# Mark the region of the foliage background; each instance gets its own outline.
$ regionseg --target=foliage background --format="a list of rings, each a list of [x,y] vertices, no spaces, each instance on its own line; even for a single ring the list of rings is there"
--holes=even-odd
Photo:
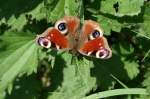
[[[149,0],[25,0],[0,0],[0,99],[16,99],[20,96],[23,99],[97,99],[108,96],[112,96],[107,99],[149,99],[150,97],[144,94],[150,93],[150,44],[150,4]],[[113,52],[113,58],[106,60],[101,60],[93,58],[84,57],[80,55],[76,57],[68,52],[48,50],[43,49],[35,44],[35,39],[36,35],[42,33],[47,28],[52,26],[56,20],[63,17],[65,15],[79,16],[82,21],[86,19],[92,19],[100,23],[105,32],[104,34],[107,38]],[[111,90],[122,88],[122,90],[116,90],[113,94]],[[142,94],[140,95],[123,95],[125,94]],[[118,94],[123,96],[114,96]],[[138,89],[131,89],[136,88]]]

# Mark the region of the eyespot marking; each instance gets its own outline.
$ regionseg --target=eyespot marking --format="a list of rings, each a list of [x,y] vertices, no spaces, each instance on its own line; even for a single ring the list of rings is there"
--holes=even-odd
[[[48,39],[43,37],[39,37],[37,41],[37,43],[41,46],[45,48],[50,48],[51,47],[51,43]]]
[[[59,31],[64,35],[66,35],[68,32],[67,22],[64,20],[59,20],[61,21],[57,21],[55,25],[55,28]]]
[[[90,41],[91,40],[92,40],[99,37],[102,37],[103,35],[102,31],[98,30],[100,29],[95,29],[94,31],[89,34]]]
[[[96,52],[96,56],[97,58],[106,59],[109,55],[109,50],[108,50],[104,48],[102,49],[101,49]]]

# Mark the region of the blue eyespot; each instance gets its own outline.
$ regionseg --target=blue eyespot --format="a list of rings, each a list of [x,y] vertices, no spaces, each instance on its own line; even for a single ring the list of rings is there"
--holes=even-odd
[[[98,29],[94,29],[94,31],[90,33],[89,38],[90,40],[94,40],[96,38],[104,36],[103,35],[102,29],[101,31],[98,27]]]
[[[60,23],[58,26],[59,31],[63,31],[66,30],[66,24],[64,23]]]
[[[92,34],[93,38],[96,38],[100,36],[100,32],[97,30],[95,30]]]

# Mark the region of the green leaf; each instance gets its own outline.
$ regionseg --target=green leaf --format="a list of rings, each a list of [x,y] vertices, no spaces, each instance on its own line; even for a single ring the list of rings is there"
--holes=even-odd
[[[53,22],[54,22],[59,19],[63,17],[65,12],[64,13],[65,0],[59,0],[55,7],[54,8],[51,12],[48,10],[50,14],[48,17],[48,21]],[[48,13],[48,12],[47,11],[47,13]]]
[[[25,75],[20,78],[17,78],[14,82],[13,89],[11,94],[7,94],[6,99],[18,99],[18,97],[21,97],[23,99],[37,99],[37,98],[39,95],[39,90],[42,90],[40,89],[41,87],[41,83],[39,79],[37,79],[37,75],[35,74],[31,74],[33,75],[27,76]]]
[[[46,5],[47,5],[48,21],[53,22],[54,22],[66,15],[77,16],[78,15],[77,11],[78,13],[78,6],[79,8],[78,4],[79,5],[75,0],[59,0],[56,2],[57,1],[47,0]],[[51,8],[53,5],[53,9]]]
[[[101,92],[94,94],[91,95],[81,99],[99,99],[113,96],[119,95],[123,95],[134,94],[135,95],[136,94],[140,95],[139,94],[145,95],[149,95],[148,94],[145,89],[141,88],[131,88],[127,89],[118,89],[106,91]]]
[[[65,0],[65,6],[64,11],[65,9],[65,15],[75,16],[79,16],[81,19],[83,14],[82,12],[84,12],[80,10],[84,10],[82,8],[83,2],[82,4],[82,0],[77,0],[79,1],[73,0]]]
[[[132,45],[125,42],[123,42],[119,45],[120,53],[123,55],[128,55],[133,53],[134,51],[134,49]]]
[[[141,8],[144,4],[144,0],[110,0],[112,1],[108,0],[102,0],[101,3],[100,11],[104,13],[113,14],[111,15],[120,16],[126,16],[124,15],[132,16],[137,15],[141,12]],[[117,8],[118,10],[117,12],[116,10]],[[115,8],[114,6],[116,6],[116,9]]]
[[[103,28],[105,36],[106,35],[110,35],[111,31],[112,30],[118,32],[120,32],[123,25],[116,19],[112,19],[104,16],[102,15],[95,15],[97,18],[98,23],[99,22],[101,27]]]
[[[38,6],[38,4],[39,4],[43,1],[41,0],[32,0],[28,1],[20,0],[16,0],[12,1],[6,1],[8,2],[4,1],[0,1],[0,6],[1,10],[0,15],[0,19],[4,17],[8,19],[9,19],[10,16],[15,15],[17,17],[21,14],[27,12],[29,12]]]
[[[67,99],[71,98],[72,99],[78,99],[82,97],[91,90],[95,87],[95,83],[96,79],[95,78],[90,76],[90,70],[91,66],[92,66],[88,60],[84,58],[80,60],[75,59],[78,57],[72,57],[72,55],[67,53],[62,54],[64,55],[58,56],[57,55],[55,62],[52,74],[52,88],[50,89],[54,90],[49,94],[48,99]],[[60,87],[57,87],[58,86]]]
[[[150,69],[149,65],[150,67],[149,63],[148,66],[147,64],[148,68],[145,75],[144,74],[145,79],[142,84],[143,84],[144,87],[146,87],[148,92],[150,93],[150,82],[149,84],[150,80]]]
[[[101,12],[94,8],[94,7],[92,8],[87,8],[86,10],[87,12],[85,13],[89,13],[90,11],[90,15],[93,19],[94,18],[95,21],[99,22],[100,25],[104,31],[105,36],[106,35],[110,35],[112,31],[116,32],[120,32],[118,33],[123,32],[120,30],[123,30],[125,28],[129,28],[133,27],[138,26],[139,23],[143,22],[142,17],[142,13],[139,14],[141,15],[135,16],[129,16],[117,17],[117,16],[106,13]]]
[[[131,59],[127,59],[133,56],[128,56],[128,54],[125,58],[125,56],[123,57],[122,55],[121,60],[122,64],[123,62],[123,67],[127,74],[130,79],[133,79],[137,77],[140,72],[139,69],[139,65],[137,61]]]
[[[149,29],[150,23],[150,12],[149,14],[150,10],[150,3],[146,3],[148,4],[145,4],[145,9],[143,18],[144,20],[144,22],[140,24],[139,35],[145,35],[143,36],[149,39],[150,39],[150,27]]]
[[[10,30],[17,30],[21,31],[24,27],[26,25],[34,19],[39,20],[44,19],[46,15],[44,9],[44,1],[42,0],[26,1],[20,0],[22,1],[16,0],[12,2],[11,1],[7,2],[2,2],[1,4],[2,6],[0,8],[3,10],[0,13],[0,20],[2,17],[2,21],[6,23],[7,25],[11,27]],[[7,9],[8,7],[6,6],[9,6],[13,8],[11,9]],[[31,16],[29,17],[31,18],[27,18],[27,15]],[[17,6],[21,6],[22,9],[21,9]]]
[[[137,78],[137,76],[140,72],[138,68],[140,66],[136,63],[138,62],[132,61],[128,61],[124,59],[121,60],[124,62],[124,68],[127,72],[128,76],[130,79],[134,79],[136,76]]]
[[[0,44],[1,45],[0,50],[0,64],[3,60],[4,59],[9,55],[12,53],[18,48],[25,44],[30,40],[34,39],[35,37],[32,33],[18,32],[20,33],[16,32],[8,32],[4,33],[4,35],[0,36],[0,38],[2,41]]]
[[[91,73],[92,76],[96,77],[97,81],[97,86],[98,86],[103,90],[113,89],[117,81],[112,77],[112,75],[116,77],[118,79],[122,81],[126,81],[130,80],[128,78],[128,76],[125,69],[124,70],[124,66],[123,62],[118,55],[114,54],[113,54],[112,58],[107,60],[105,60],[93,59],[94,68],[92,68]]]
[[[135,56],[134,53],[135,47],[134,49],[133,45],[131,45],[129,41],[126,41],[126,39],[122,37],[121,39],[119,38],[117,38],[117,42],[113,45],[113,49],[111,50],[115,51],[113,52],[120,56],[120,59],[123,64],[124,71],[125,69],[126,71],[126,72],[129,78],[132,79],[136,78],[139,73],[140,73],[139,69],[139,65],[137,60],[135,60]],[[119,37],[121,36],[120,34]]]
[[[92,61],[91,61],[88,59],[82,58],[82,57],[77,60],[74,58],[78,58],[76,57],[72,58],[71,54],[65,53],[61,56],[57,56],[55,62],[53,69],[52,76],[52,83],[51,92],[49,92],[49,99],[58,99],[56,98],[66,99],[68,98],[77,99],[85,96],[85,94],[92,90],[96,89],[96,87],[99,87],[103,89],[109,89],[113,88],[113,83],[114,85],[115,81],[111,76],[112,74],[116,76],[117,78],[122,79],[127,79],[127,76],[125,71],[123,67],[123,65],[117,57],[113,57],[112,59],[105,61],[104,61],[97,59],[92,59]]]
[[[21,75],[25,73],[30,74],[34,71],[35,72],[37,68],[37,47],[35,43],[35,41],[28,41],[28,43],[23,46],[19,48],[11,54],[8,56],[6,58],[0,65],[0,68],[4,68],[0,70],[0,91],[5,90],[8,86],[8,85],[12,83],[15,78],[19,75]]]

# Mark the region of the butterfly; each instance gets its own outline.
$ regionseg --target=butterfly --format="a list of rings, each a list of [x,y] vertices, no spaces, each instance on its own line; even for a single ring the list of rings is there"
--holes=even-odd
[[[107,40],[103,35],[103,31],[99,24],[99,23],[96,22],[92,20],[85,20],[80,30],[80,21],[78,17],[70,16],[64,16],[63,18],[59,20],[55,23],[54,27],[50,27],[41,34],[37,36],[36,41],[39,45],[45,48],[54,48],[58,50],[64,49],[69,50],[74,50],[79,53],[86,56],[90,56],[102,59],[107,59],[111,57],[112,56],[112,52],[108,44]]]

